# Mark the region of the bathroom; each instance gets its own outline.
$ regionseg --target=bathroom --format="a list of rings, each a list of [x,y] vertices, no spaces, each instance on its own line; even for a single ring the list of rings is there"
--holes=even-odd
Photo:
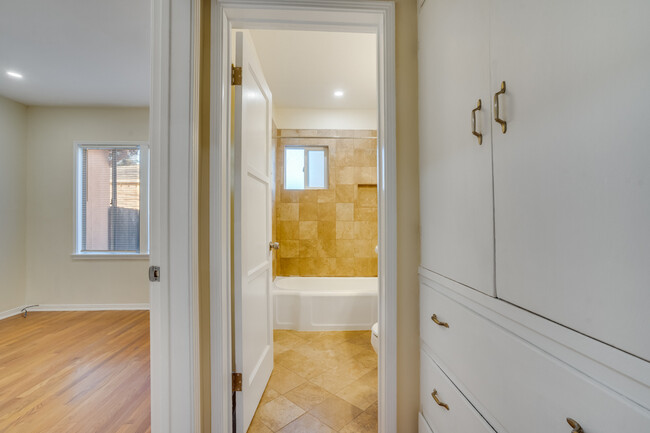
[[[265,199],[253,191],[246,195],[246,182],[242,181],[241,214],[235,209],[235,222],[241,217],[242,256],[247,257],[246,246],[270,238],[268,253],[270,283],[265,289],[270,310],[268,321],[261,320],[257,331],[250,319],[238,322],[235,314],[235,332],[242,328],[243,345],[255,339],[256,332],[264,333],[262,322],[271,323],[272,343],[267,351],[273,355],[247,361],[247,353],[263,353],[259,348],[242,350],[239,358],[246,384],[247,365],[252,365],[248,400],[243,401],[243,432],[377,431],[378,392],[378,244],[376,35],[363,33],[245,30],[233,31],[233,54],[243,47],[258,66],[257,80],[266,82],[259,86],[264,99],[245,86],[233,86],[234,148],[240,143],[241,153],[235,148],[235,176],[246,171],[245,162],[248,157],[249,165],[266,150],[254,148],[247,155],[245,134],[252,129],[247,120],[255,101],[271,100],[267,218],[264,210]],[[258,287],[253,278],[239,288],[235,282],[235,304],[262,317],[266,306],[259,296],[247,295]],[[266,167],[249,172],[249,179],[262,179]],[[250,266],[247,276],[260,274],[260,267]],[[257,224],[246,218],[246,211],[256,215]],[[267,223],[270,229],[266,233],[260,227]]]

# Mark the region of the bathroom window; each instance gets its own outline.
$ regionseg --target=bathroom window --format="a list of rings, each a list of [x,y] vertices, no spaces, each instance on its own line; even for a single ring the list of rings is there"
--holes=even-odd
[[[328,189],[328,148],[324,146],[285,146],[285,177],[284,188],[290,190],[319,189]]]
[[[138,142],[136,143],[75,143],[75,164],[76,168],[75,185],[75,256],[139,255],[148,254],[148,144]]]

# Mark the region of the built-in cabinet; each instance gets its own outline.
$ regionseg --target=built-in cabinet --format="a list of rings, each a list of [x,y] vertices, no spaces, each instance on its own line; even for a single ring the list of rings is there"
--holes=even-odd
[[[498,432],[531,431],[581,431],[565,419],[574,417],[586,433],[611,432],[619,426],[631,431],[650,432],[650,25],[650,3],[646,0],[424,0],[419,9],[421,252],[422,421],[435,433],[482,431],[483,426],[462,428],[444,420],[429,389],[438,369],[459,394]]]

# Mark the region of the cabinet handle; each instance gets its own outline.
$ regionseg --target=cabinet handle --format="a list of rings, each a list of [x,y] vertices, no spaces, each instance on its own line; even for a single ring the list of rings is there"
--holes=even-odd
[[[500,118],[499,103],[499,95],[505,94],[506,90],[506,85],[505,81],[502,81],[501,86],[501,90],[494,94],[494,120],[501,125],[502,133],[506,134],[507,128],[507,122]]]
[[[581,427],[579,423],[571,418],[567,418],[566,420],[569,425],[573,428],[572,433],[584,433],[584,431],[582,427]]]
[[[471,124],[472,122],[472,134],[477,137],[478,141],[478,144],[481,145],[482,143],[482,133],[477,132],[476,129],[476,112],[481,110],[482,104],[482,102],[480,98],[477,103],[477,107],[472,110]]]
[[[434,389],[431,395],[436,403],[440,406],[445,408],[445,409],[449,411],[450,410],[448,405],[446,403],[439,401],[441,400],[437,397],[437,393],[438,393],[436,389]]]
[[[444,327],[449,328],[449,324],[446,322],[439,321],[436,314],[434,314],[431,316],[431,320],[438,325]]]

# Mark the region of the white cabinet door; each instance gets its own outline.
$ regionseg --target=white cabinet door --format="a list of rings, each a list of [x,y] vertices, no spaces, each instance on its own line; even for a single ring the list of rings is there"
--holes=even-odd
[[[235,149],[234,220],[234,339],[235,367],[242,375],[242,392],[237,395],[236,415],[237,433],[243,433],[247,431],[273,369],[273,340],[271,282],[272,258],[269,248],[271,237],[271,122],[272,100],[253,45],[248,33],[236,32],[236,65],[242,67],[242,84],[235,87],[234,137]]]
[[[492,163],[490,129],[489,47],[489,0],[427,0],[421,9],[418,22],[419,40],[419,78],[421,229],[421,259],[423,267],[490,295],[494,295],[494,285]],[[481,146],[471,131],[471,113],[481,98],[483,108],[476,113],[478,131],[483,134]]]
[[[493,131],[497,296],[616,347],[650,360],[650,322],[647,315],[650,310],[650,27],[650,2],[646,0],[493,0],[491,26],[492,91],[496,92],[502,81],[506,81],[508,91],[500,99],[502,116],[508,122],[506,135],[496,126]]]

